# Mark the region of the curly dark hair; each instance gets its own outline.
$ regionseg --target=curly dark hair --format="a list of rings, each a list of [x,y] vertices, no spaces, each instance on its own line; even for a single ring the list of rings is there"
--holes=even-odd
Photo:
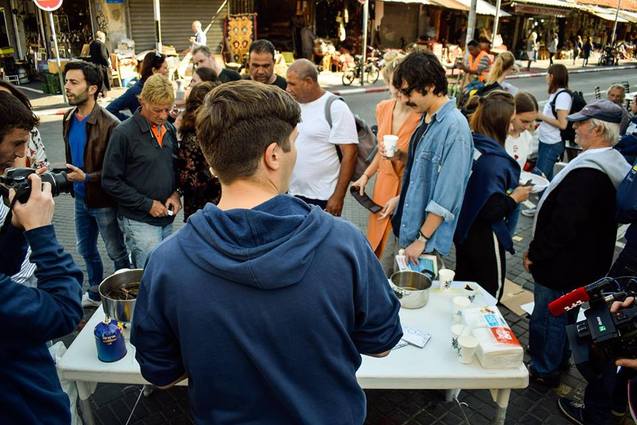
[[[393,86],[406,95],[410,95],[414,89],[423,95],[427,95],[428,91],[428,87],[433,85],[433,93],[436,95],[446,95],[448,92],[448,84],[445,71],[438,59],[433,53],[425,52],[412,52],[403,59],[394,72],[392,82]],[[403,89],[402,87],[405,82],[408,86]]]
[[[4,91],[0,91],[0,116],[3,116],[3,120],[0,123],[0,143],[3,143],[5,136],[11,131],[15,129],[21,129],[31,131],[38,123],[37,117],[33,114],[31,110],[24,105],[20,100],[13,95]]]
[[[95,64],[88,62],[80,60],[76,60],[70,62],[66,64],[64,71],[64,75],[65,79],[68,71],[73,70],[80,70],[83,74],[88,86],[95,85],[97,89],[93,96],[96,100],[100,93],[102,86],[102,72]]]
[[[220,85],[220,81],[204,81],[193,86],[186,101],[185,110],[181,120],[180,132],[184,135],[191,132],[194,133],[195,131],[196,118],[199,107],[203,104],[205,97],[211,90]]]

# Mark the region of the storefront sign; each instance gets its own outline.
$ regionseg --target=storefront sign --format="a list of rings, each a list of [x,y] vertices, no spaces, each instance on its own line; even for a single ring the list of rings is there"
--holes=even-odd
[[[124,2],[124,0],[106,0],[106,3],[109,4],[123,4]]]
[[[46,11],[51,12],[56,10],[61,7],[63,0],[33,0],[37,7],[44,11]]]
[[[533,6],[529,5],[515,4],[515,12],[518,13],[534,15],[540,15],[562,17],[566,17],[570,10],[564,9],[547,7],[543,6]]]

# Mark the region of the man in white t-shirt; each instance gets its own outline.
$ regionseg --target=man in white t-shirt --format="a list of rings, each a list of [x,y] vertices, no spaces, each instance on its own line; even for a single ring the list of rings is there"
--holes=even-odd
[[[301,121],[297,127],[298,131],[297,146],[298,154],[289,189],[289,193],[311,204],[318,205],[327,212],[336,216],[341,215],[345,195],[355,167],[358,139],[354,116],[345,103],[339,99],[333,101],[330,106],[331,126],[326,117],[326,102],[334,95],[322,89],[318,83],[318,73],[315,65],[307,59],[298,59],[289,68],[287,74],[287,91],[299,102],[301,109]]]

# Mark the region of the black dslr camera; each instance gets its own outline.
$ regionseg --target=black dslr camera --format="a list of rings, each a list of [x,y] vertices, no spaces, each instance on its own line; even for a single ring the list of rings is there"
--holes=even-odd
[[[3,175],[0,175],[0,194],[6,199],[8,199],[9,189],[14,189],[16,193],[15,199],[22,203],[27,203],[31,192],[31,183],[28,176],[36,172],[30,168],[8,168]],[[40,176],[43,183],[47,182],[51,184],[51,188],[52,196],[57,196],[61,193],[70,193],[73,184],[67,178],[67,174],[65,170],[53,170],[55,171],[42,173]]]
[[[631,306],[621,309],[615,313],[610,312],[611,301],[622,301],[628,296],[637,296],[637,277],[626,277],[615,279],[606,277],[584,288],[588,296],[589,309],[584,312],[586,319],[566,327],[569,340],[576,364],[586,361],[614,361],[620,358],[637,358],[637,299]]]

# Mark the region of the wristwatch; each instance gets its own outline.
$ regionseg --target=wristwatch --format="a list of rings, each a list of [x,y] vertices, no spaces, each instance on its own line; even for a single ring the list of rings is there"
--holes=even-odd
[[[426,236],[421,232],[423,231],[419,231],[419,234],[418,241],[423,241],[421,242],[427,243],[430,239],[431,238]]]

